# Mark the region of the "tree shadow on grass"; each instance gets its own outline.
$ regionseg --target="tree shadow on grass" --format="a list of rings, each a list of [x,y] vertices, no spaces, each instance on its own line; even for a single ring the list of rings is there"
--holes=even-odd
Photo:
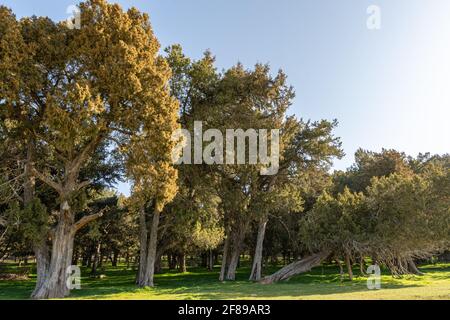
[[[106,268],[102,273],[105,278],[90,278],[88,269],[82,268],[82,289],[73,291],[69,299],[111,299],[115,298],[138,299],[192,299],[201,300],[215,299],[219,300],[240,299],[300,299],[315,296],[327,296],[335,294],[367,293],[366,277],[356,277],[353,282],[341,280],[338,270],[335,266],[329,266],[317,267],[310,272],[294,277],[290,281],[267,285],[248,282],[250,270],[249,266],[243,266],[237,273],[236,281],[222,283],[218,281],[219,269],[209,272],[199,268],[190,269],[188,273],[180,274],[170,270],[155,276],[156,287],[149,289],[138,289],[135,284],[136,271],[126,270],[122,267],[114,268]],[[28,299],[34,287],[35,278],[25,281],[0,281],[0,299]],[[421,277],[414,277],[406,284],[388,277],[388,273],[384,272],[386,281],[383,285],[383,290],[392,290],[422,286]],[[433,280],[448,280],[450,271],[450,265],[440,266],[429,265],[419,268]],[[277,271],[277,266],[266,270],[267,274]],[[359,271],[355,270],[356,276]]]

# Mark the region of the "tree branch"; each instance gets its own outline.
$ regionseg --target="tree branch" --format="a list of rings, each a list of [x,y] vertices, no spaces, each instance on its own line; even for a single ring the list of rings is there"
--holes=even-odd
[[[39,179],[51,187],[55,190],[61,195],[63,192],[63,187],[58,183],[57,183],[50,178],[46,175],[38,171],[34,168],[32,168],[32,173]]]
[[[82,217],[79,221],[76,222],[73,227],[73,231],[76,232],[91,222],[94,221],[103,216],[104,212],[104,210],[102,210],[98,213]]]
[[[91,184],[91,181],[85,180],[87,181],[84,181],[80,183],[76,186],[76,190],[78,191]]]

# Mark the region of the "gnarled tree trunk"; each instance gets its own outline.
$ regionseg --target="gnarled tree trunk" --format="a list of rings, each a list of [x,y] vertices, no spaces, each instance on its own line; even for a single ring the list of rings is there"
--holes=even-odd
[[[251,274],[249,280],[252,281],[261,281],[262,267],[263,246],[266,229],[267,223],[268,222],[267,218],[263,218],[265,219],[261,220],[258,226],[258,230],[257,239],[256,245]]]
[[[40,242],[36,243],[33,247],[36,259],[36,273],[37,271],[36,285],[32,295],[33,297],[37,293],[44,283],[48,273],[49,263],[49,249],[46,242],[46,239],[42,239]]]
[[[39,288],[37,287],[31,298],[37,299],[62,298],[68,296],[70,290],[67,285],[67,269],[71,264],[72,260],[73,244],[75,232],[74,232],[72,215],[67,211],[61,209],[60,216],[61,214],[60,220],[56,228],[52,243],[52,251],[50,263],[47,276],[45,280]]]
[[[245,237],[246,224],[242,225],[239,225],[234,232],[233,241],[231,248],[231,254],[227,272],[226,275],[226,280],[234,281],[236,276],[236,270],[238,266],[243,242]]]
[[[139,287],[153,287],[154,285],[155,264],[156,260],[157,248],[157,243],[158,231],[160,216],[160,212],[156,209],[153,216],[152,227],[151,225],[150,235],[147,247],[147,253],[146,268],[144,272],[144,276],[139,283]]]
[[[287,280],[291,278],[296,275],[310,271],[314,267],[319,265],[329,256],[329,252],[321,252],[307,257],[293,263],[281,269],[275,273],[262,279],[259,283],[266,284],[271,284],[280,281]]]

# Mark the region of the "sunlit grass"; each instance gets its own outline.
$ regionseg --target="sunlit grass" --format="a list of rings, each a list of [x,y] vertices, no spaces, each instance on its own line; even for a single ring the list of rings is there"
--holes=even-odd
[[[184,274],[179,274],[175,272],[167,272],[157,275],[155,280],[156,288],[137,289],[135,285],[135,272],[122,266],[115,268],[109,267],[102,273],[106,276],[101,279],[95,279],[88,276],[82,278],[82,290],[74,290],[70,299],[103,299],[120,300],[124,299],[143,300],[171,300],[180,299],[184,300],[199,299],[342,299],[450,299],[450,264],[439,264],[422,266],[421,270],[426,274],[422,276],[409,276],[394,280],[388,273],[382,275],[381,290],[367,290],[367,277],[357,277],[351,282],[347,280],[341,281],[339,274],[334,266],[319,267],[309,273],[298,276],[286,282],[268,285],[247,282],[249,268],[244,267],[239,270],[236,282],[230,282],[222,283],[218,281],[218,268],[209,273],[203,269],[195,268]],[[0,299],[27,299],[33,289],[34,279],[26,281],[0,281]],[[83,270],[83,274],[89,275],[89,270]],[[267,273],[277,269],[272,267]]]

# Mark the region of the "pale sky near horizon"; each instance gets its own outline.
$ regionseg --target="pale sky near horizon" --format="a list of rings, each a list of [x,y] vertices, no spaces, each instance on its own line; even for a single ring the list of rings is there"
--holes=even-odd
[[[357,148],[379,151],[383,148],[393,148],[411,155],[426,152],[442,154],[450,151],[450,0],[274,0],[122,0],[117,2],[126,8],[132,6],[149,13],[154,30],[163,47],[179,42],[190,57],[199,58],[205,49],[210,49],[216,57],[218,69],[227,68],[239,61],[250,68],[257,62],[270,63],[274,71],[280,68],[286,72],[297,93],[291,112],[304,119],[338,119],[340,124],[335,134],[341,138],[347,157],[335,163],[335,169],[345,169],[351,165]],[[47,16],[57,21],[68,18],[66,9],[78,1],[68,0],[51,1],[13,0],[0,0],[0,4],[12,8],[18,17],[34,15]],[[368,15],[366,11],[371,4],[381,8],[381,30],[369,30],[366,25]],[[126,184],[119,187],[120,192],[128,193]]]

